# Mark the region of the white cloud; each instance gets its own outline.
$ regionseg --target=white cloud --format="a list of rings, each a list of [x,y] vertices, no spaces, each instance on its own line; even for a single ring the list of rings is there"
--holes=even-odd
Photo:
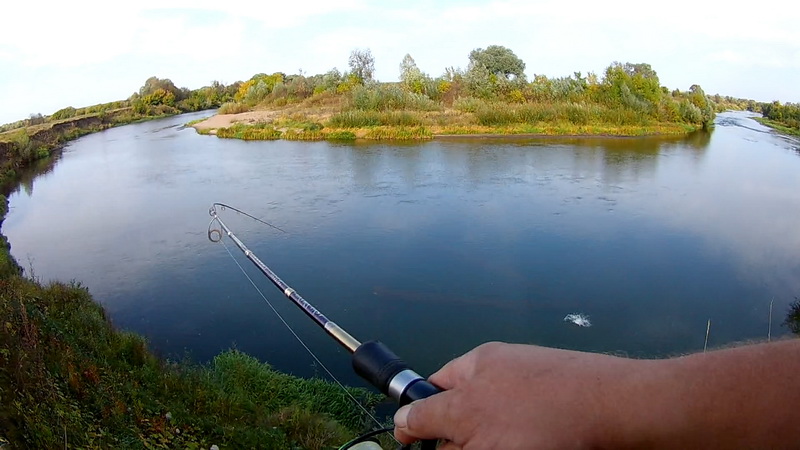
[[[14,120],[27,110],[44,112],[50,108],[32,100],[46,90],[45,99],[76,88],[62,81],[93,76],[84,84],[87,98],[93,84],[103,84],[108,72],[129,74],[113,81],[121,83],[155,74],[192,88],[216,78],[231,82],[259,72],[272,71],[320,73],[335,67],[346,70],[347,56],[354,47],[370,48],[376,58],[376,76],[385,82],[397,79],[399,61],[409,52],[424,72],[437,76],[448,66],[466,67],[469,50],[494,44],[510,47],[526,62],[528,75],[566,76],[574,71],[601,71],[614,60],[651,63],[666,86],[686,88],[696,82],[711,92],[735,85],[740,90],[732,95],[799,100],[796,81],[800,76],[800,9],[778,2],[763,1],[757,8],[738,8],[717,0],[702,2],[679,0],[655,7],[636,1],[607,2],[575,0],[570,2],[497,0],[479,3],[415,1],[392,3],[362,0],[283,2],[238,3],[202,0],[115,2],[77,0],[64,3],[9,2],[3,7],[6,20],[0,30],[0,95],[4,100],[3,110],[14,108],[15,112],[0,111],[0,122]],[[771,69],[769,86],[756,76],[749,78],[732,71]],[[11,86],[28,93],[29,104],[9,103]],[[136,89],[138,85],[120,87],[125,93]],[[78,93],[70,92],[70,104]]]

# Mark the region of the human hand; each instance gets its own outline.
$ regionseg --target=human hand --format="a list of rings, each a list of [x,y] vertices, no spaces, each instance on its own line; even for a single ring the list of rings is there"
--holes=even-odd
[[[445,391],[403,407],[395,414],[395,437],[405,444],[421,439],[445,439],[439,449],[550,449],[615,447],[621,421],[618,406],[631,395],[624,387],[637,372],[632,366],[649,362],[595,354],[524,345],[487,343],[448,363],[428,379]]]

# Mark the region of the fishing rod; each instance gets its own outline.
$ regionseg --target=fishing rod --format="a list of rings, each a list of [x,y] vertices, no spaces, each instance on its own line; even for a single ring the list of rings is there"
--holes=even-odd
[[[219,216],[217,206],[222,210],[230,209],[251,218],[282,231],[278,228],[241,210],[222,203],[213,203],[208,212],[212,218],[208,230],[208,238],[213,242],[220,242],[224,236],[229,237],[244,254],[281,292],[329,335],[352,355],[352,366],[356,373],[384,394],[396,400],[400,406],[431,396],[442,391],[417,373],[384,344],[377,340],[368,341],[363,343],[359,341],[313,306],[285,282],[253,253],[231,230]],[[422,441],[422,448],[426,450],[436,448],[436,441]],[[213,224],[218,224],[220,228],[214,228]]]

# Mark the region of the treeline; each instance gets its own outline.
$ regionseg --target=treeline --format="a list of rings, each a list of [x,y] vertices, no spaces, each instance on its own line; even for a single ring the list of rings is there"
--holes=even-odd
[[[216,108],[225,102],[232,100],[239,87],[240,82],[227,86],[214,80],[211,85],[194,90],[183,88],[177,88],[171,80],[152,77],[145,81],[144,85],[127,99],[80,108],[68,107],[59,110],[51,115],[33,114],[27,119],[0,126],[0,187],[13,183],[20,170],[39,160],[49,157],[52,150],[71,140],[86,134],[102,130],[109,127],[181,113]]]
[[[761,112],[761,104],[755,100],[749,99],[738,98],[730,96],[722,96],[718,94],[709,97],[714,103],[717,112],[722,112],[730,110],[739,111]]]
[[[433,77],[421,71],[411,56],[407,54],[400,64],[399,83],[378,83],[373,80],[374,60],[369,50],[353,50],[349,60],[350,71],[341,72],[335,68],[325,74],[313,75],[258,74],[240,85],[231,103],[222,106],[220,113],[235,113],[262,106],[280,106],[309,99],[322,101],[326,98],[339,95],[346,97],[341,113],[349,113],[334,120],[340,125],[347,125],[346,117],[368,117],[349,125],[360,126],[374,123],[376,116],[357,112],[376,111],[441,111],[454,108],[459,111],[474,115],[475,124],[489,126],[536,121],[563,121],[574,124],[609,123],[615,125],[643,125],[655,123],[679,123],[707,127],[713,123],[716,106],[699,85],[693,85],[686,91],[668,89],[661,85],[657,74],[649,64],[612,63],[601,76],[577,72],[570,76],[551,78],[537,74],[529,81],[524,72],[526,64],[509,49],[496,45],[470,52],[467,69],[447,68],[441,76]],[[387,120],[383,125],[391,125],[391,120]]]
[[[760,105],[762,114],[765,118],[778,123],[788,128],[795,133],[800,133],[800,104],[796,103],[790,103],[782,104],[777,101],[770,103],[764,103]]]
[[[237,82],[227,86],[215,80],[210,85],[198,89],[178,88],[169,78],[161,79],[151,76],[138,91],[133,93],[128,99],[89,106],[80,108],[70,107],[63,108],[48,116],[39,113],[33,114],[28,118],[0,126],[0,133],[38,125],[42,125],[85,116],[114,114],[117,123],[127,123],[146,118],[217,108],[224,103],[232,100],[242,82]]]

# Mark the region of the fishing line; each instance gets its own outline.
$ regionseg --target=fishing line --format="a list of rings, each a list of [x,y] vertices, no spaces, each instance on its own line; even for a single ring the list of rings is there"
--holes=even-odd
[[[233,210],[278,230],[285,232],[279,228],[240,210],[221,203],[215,203],[208,209],[212,219],[209,224],[208,237],[212,242],[223,242],[225,249],[259,294],[283,323],[312,357],[352,400],[362,410],[380,427],[383,426],[344,386],[309,348],[270,302],[235,258],[222,237],[228,236],[244,254],[283,294],[331,337],[350,352],[352,365],[355,372],[384,394],[394,399],[402,406],[439,393],[441,389],[427,381],[379,340],[361,342],[327,317],[286,283],[242,242],[224,222],[219,216],[216,207]],[[421,445],[422,450],[434,450],[437,445],[437,440],[422,440]],[[215,223],[220,228],[214,228]]]
[[[218,241],[221,242],[229,255],[240,269],[240,270],[259,294],[290,332],[312,357],[336,383],[343,391],[367,416],[373,420],[381,430],[385,425],[376,419],[347,389],[333,374],[325,365],[306,344],[271,303],[252,279],[246,272],[222,239]],[[242,213],[261,222],[266,223],[246,213]],[[235,208],[230,208],[237,211]],[[273,228],[280,229],[273,226]]]
[[[220,203],[218,202],[213,204],[216,206],[221,206],[222,210],[229,209],[248,217],[252,219],[284,233],[288,233],[286,231],[274,225],[245,212],[239,209],[226,204]]]

